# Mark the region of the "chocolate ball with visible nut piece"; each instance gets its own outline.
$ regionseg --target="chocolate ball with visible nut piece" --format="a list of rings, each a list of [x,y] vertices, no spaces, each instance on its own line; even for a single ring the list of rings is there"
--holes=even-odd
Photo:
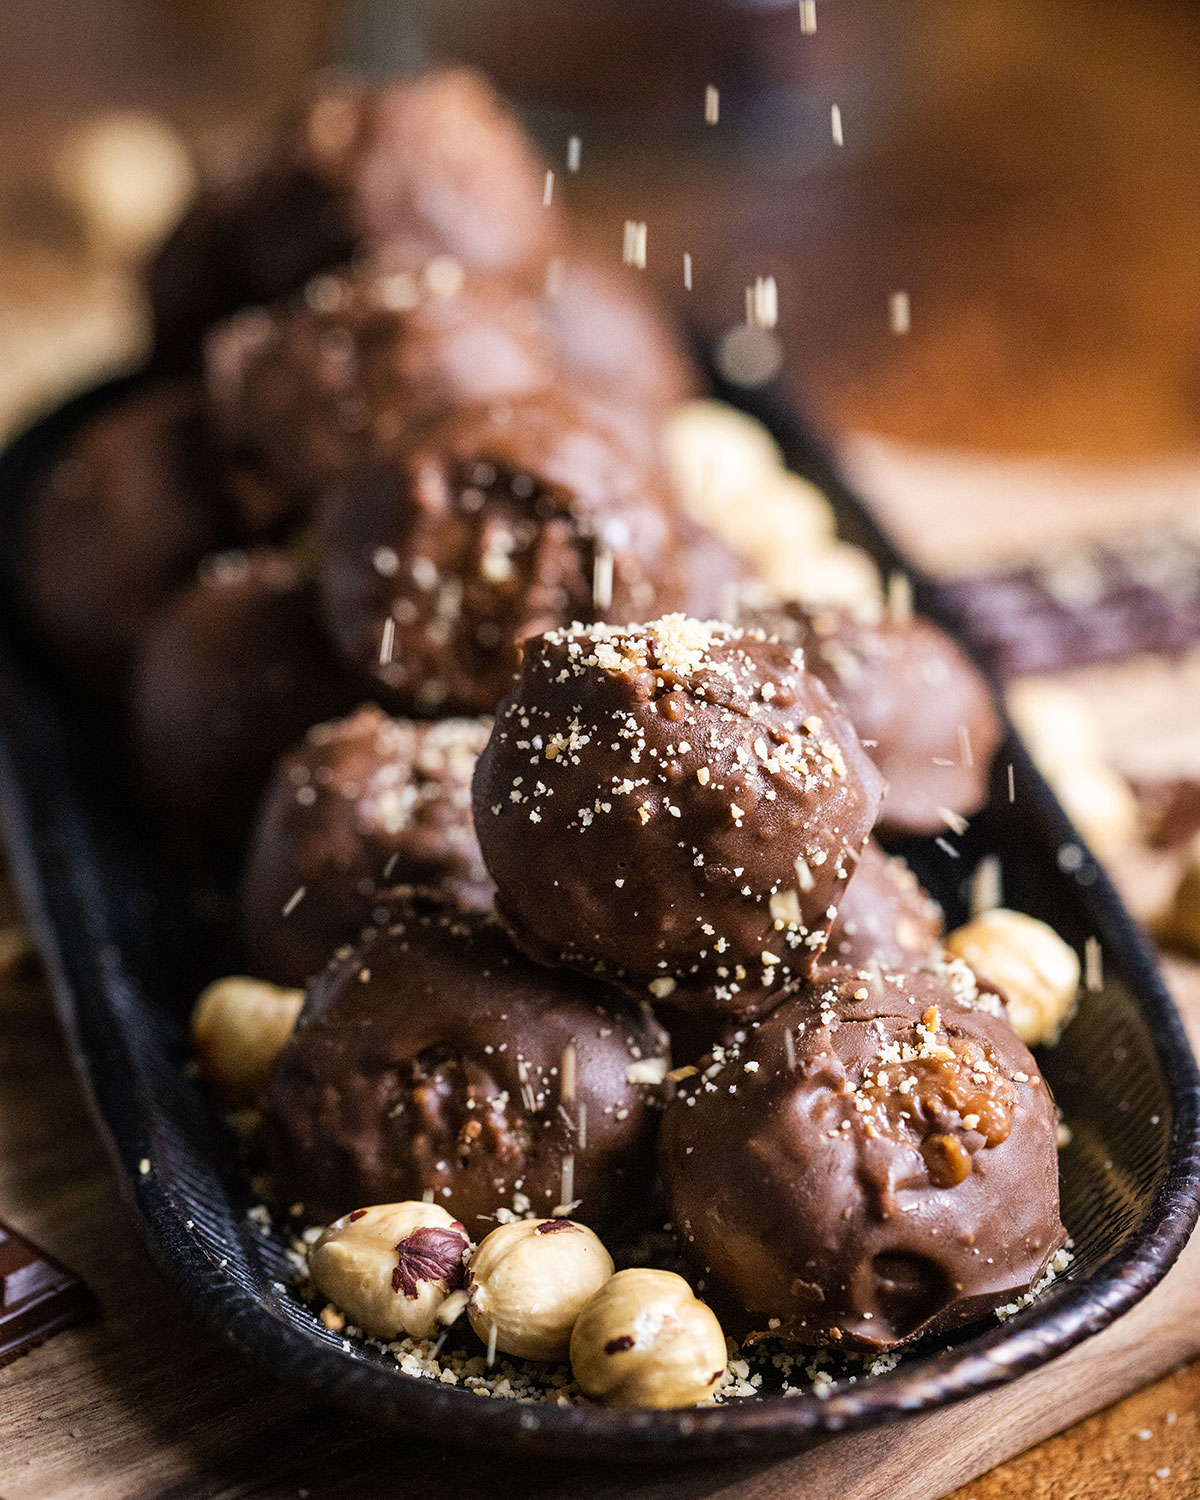
[[[325,1228],[308,1253],[308,1268],[316,1289],[366,1335],[388,1341],[404,1338],[427,1339],[439,1329],[439,1312],[449,1295],[462,1286],[464,1257],[470,1242],[463,1225],[437,1204],[411,1201],[358,1208]]]
[[[603,973],[630,993],[696,1012],[748,1018],[765,1012],[809,969],[825,945],[848,876],[862,850],[882,799],[882,783],[849,722],[793,650],[758,633],[676,615],[646,625],[557,631],[526,642],[520,676],[497,714],[495,729],[476,766],[475,824],[486,864],[497,884],[497,910],[520,946],[540,962]]]
[[[560,234],[557,213],[543,204],[545,169],[521,128],[479,73],[459,68],[431,71],[373,88],[351,79],[326,84],[282,125],[264,164],[244,178],[202,194],[153,262],[148,277],[159,356],[181,362],[193,356],[204,327],[236,308],[271,301],[300,288],[314,274],[361,254],[403,267],[448,254],[469,267],[539,282]]]
[[[986,682],[954,641],[930,621],[921,618],[886,615],[877,622],[862,620],[847,610],[805,608],[796,602],[752,611],[745,620],[804,650],[806,664],[849,714],[888,784],[888,791],[878,826],[882,834],[930,834],[945,831],[948,811],[952,818],[976,814],[987,799],[990,765],[1001,740],[1001,726]]]
[[[278,764],[262,802],[247,854],[240,894],[241,925],[247,947],[260,973],[282,982],[303,983],[322,969],[340,945],[357,941],[386,885],[409,884],[438,889],[464,910],[489,910],[494,887],[482,863],[471,814],[471,778],[477,756],[490,732],[490,719],[449,719],[422,723],[393,719],[373,705],[364,705],[348,718],[315,726]]]
[[[803,994],[782,1004],[717,1066],[684,1082],[664,1114],[659,1157],[673,1221],[706,1284],[750,1335],[875,1351],[966,1323],[1025,1294],[1037,1283],[1066,1237],[1059,1217],[1056,1114],[1053,1099],[1028,1051],[1008,1026],[996,995],[979,993],[965,964],[954,963],[906,974],[824,967]]]
[[[324,274],[310,281],[303,296],[270,308],[244,311],[213,328],[205,342],[206,382],[212,427],[235,463],[234,485],[247,527],[259,534],[307,512],[322,487],[446,410],[527,394],[554,384],[555,368],[539,304],[502,279],[480,273],[466,274],[458,263],[444,257],[416,270],[381,271],[371,266]]]
[[[80,424],[36,483],[22,524],[20,581],[26,607],[42,639],[60,661],[96,690],[111,691],[122,680],[137,642],[172,591],[186,583],[203,555],[233,539],[232,513],[203,442],[199,387],[189,381],[168,381],[139,388],[109,404]]]
[[[136,761],[145,795],[185,844],[241,846],[274,760],[312,724],[349,710],[358,695],[350,676],[334,660],[318,621],[314,587],[305,570],[285,553],[261,549],[245,553],[222,554],[207,560],[195,581],[172,599],[145,634],[131,676],[131,729]]]
[[[517,664],[518,639],[578,619],[638,617],[678,603],[687,585],[668,496],[660,471],[628,451],[616,435],[564,394],[548,392],[516,401],[452,413],[423,430],[411,444],[356,471],[326,494],[319,519],[325,548],[320,581],[327,620],[346,660],[362,670],[395,710],[420,714],[490,713],[508,688]]]
[[[942,909],[925,891],[901,857],[889,857],[873,839],[868,842],[842,894],[823,960],[861,969],[873,961],[889,967],[916,967],[928,962],[937,950],[944,925]]]
[[[322,975],[311,988],[295,1034],[276,1062],[267,1107],[267,1142],[282,1202],[302,1202],[306,1218],[324,1221],[358,1203],[432,1195],[478,1237],[487,1232],[499,1211],[549,1213],[558,1206],[599,1232],[614,1225],[624,1230],[648,1211],[659,1084],[667,1069],[665,1035],[647,1012],[626,1006],[595,982],[537,968],[515,951],[493,918],[456,912],[420,896],[400,894],[393,903],[386,926]]]

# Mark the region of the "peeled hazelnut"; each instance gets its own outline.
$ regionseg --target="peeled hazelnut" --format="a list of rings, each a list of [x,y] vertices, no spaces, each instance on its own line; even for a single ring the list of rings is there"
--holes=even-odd
[[[291,1035],[304,1001],[303,992],[238,975],[213,981],[199,996],[191,1017],[192,1039],[204,1078],[232,1104],[255,1104],[265,1089],[273,1060]]]
[[[948,952],[966,962],[974,972],[1000,989],[1008,1002],[1007,1016],[1020,1040],[1031,1046],[1054,1041],[1072,1014],[1081,976],[1080,960],[1074,950],[1044,922],[1020,912],[997,907],[980,914],[944,939]]]
[[[1102,761],[1082,761],[1072,766],[1061,766],[1045,774],[1064,809],[1092,850],[1103,858],[1128,846],[1135,837],[1140,819],[1136,797],[1128,783],[1114,768]]]
[[[1200,835],[1196,835],[1189,844],[1187,860],[1174,895],[1166,911],[1157,926],[1157,935],[1164,945],[1200,959]]]
[[[717,1390],[726,1369],[726,1343],[719,1321],[681,1276],[666,1271],[635,1268],[616,1273],[579,1314],[570,1343],[571,1364],[578,1386],[586,1394],[611,1406],[669,1408],[696,1404]]]
[[[439,1310],[463,1280],[463,1255],[470,1243],[464,1226],[438,1205],[415,1201],[357,1209],[326,1228],[309,1252],[309,1272],[318,1291],[367,1334],[389,1341],[405,1336],[421,1339],[430,1337],[439,1326]]]
[[[468,1318],[479,1338],[505,1353],[531,1359],[558,1360],[567,1358],[574,1322],[585,1304],[613,1274],[613,1261],[597,1236],[589,1229],[566,1218],[520,1220],[499,1226],[487,1235],[471,1259],[468,1277]]]
[[[764,425],[727,404],[709,400],[692,400],[679,405],[668,417],[663,431],[663,451],[667,466],[686,508],[696,520],[720,530],[721,519],[730,520],[730,512],[762,478],[774,478],[782,469],[782,453]]]

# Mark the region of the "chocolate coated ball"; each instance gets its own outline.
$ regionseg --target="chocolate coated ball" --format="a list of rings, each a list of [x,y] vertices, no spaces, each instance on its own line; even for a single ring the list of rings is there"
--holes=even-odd
[[[484,859],[498,887],[497,908],[519,945],[538,961],[603,973],[632,993],[687,1010],[745,1017],[763,1013],[808,970],[827,942],[829,926],[877,813],[883,786],[849,722],[791,649],[756,632],[670,615],[647,626],[553,632],[526,643],[520,676],[502,706],[475,775],[475,817]]]
[[[257,973],[278,982],[302,984],[325,965],[340,945],[357,941],[386,885],[418,885],[439,890],[464,909],[488,910],[494,889],[482,863],[471,816],[471,779],[476,759],[490,731],[490,721],[451,719],[422,723],[389,718],[373,705],[364,705],[347,719],[317,725],[278,763],[260,808],[241,885],[241,927]]]
[[[750,1334],[875,1351],[972,1320],[1030,1290],[1066,1237],[1059,1217],[1056,1108],[1031,1055],[1009,1027],[995,994],[979,994],[964,964],[900,974],[822,968],[807,991],[782,1005],[712,1067],[687,1080],[664,1114],[660,1159],[672,1216],[693,1262]]]
[[[195,581],[176,595],[146,632],[131,677],[131,731],[143,792],[185,843],[240,844],[275,759],[311,725],[349,709],[357,689],[333,659],[318,622],[313,585],[305,572],[285,553],[262,549],[247,553],[220,554],[208,561]]]
[[[398,897],[385,928],[324,974],[311,989],[295,1033],[276,1063],[267,1109],[267,1134],[282,1202],[301,1201],[307,1219],[323,1223],[356,1205],[421,1198],[427,1190],[480,1240],[501,1210],[546,1214],[572,1202],[571,1216],[597,1230],[625,1231],[645,1215],[652,1175],[658,1077],[665,1071],[665,1036],[645,1011],[626,1007],[594,982],[537,968],[515,951],[493,918],[460,914],[419,899]]]
[[[346,660],[363,671],[398,712],[475,714],[492,711],[512,681],[520,638],[578,619],[639,617],[679,602],[687,586],[669,498],[658,470],[631,454],[613,433],[563,394],[550,393],[453,413],[429,426],[408,446],[361,468],[326,494],[320,517],[324,554],[320,577],[326,618]]]
[[[187,580],[204,554],[231,540],[233,519],[203,442],[199,390],[192,382],[170,381],[133,390],[87,419],[69,438],[35,487],[23,525],[21,576],[25,605],[39,633],[56,658],[95,689],[109,690],[121,681],[137,641],[170,593]]]

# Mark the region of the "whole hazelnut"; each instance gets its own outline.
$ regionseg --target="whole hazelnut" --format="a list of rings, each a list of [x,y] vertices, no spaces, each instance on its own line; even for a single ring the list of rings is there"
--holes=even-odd
[[[192,1041],[202,1073],[207,1082],[231,1104],[255,1105],[266,1086],[274,1058],[290,1037],[303,1004],[304,992],[241,976],[231,976],[213,981],[198,997],[191,1016]]]
[[[1019,1038],[1029,1046],[1055,1041],[1073,1012],[1081,975],[1080,961],[1074,950],[1047,924],[1024,913],[998,907],[982,913],[944,939],[949,953],[965,961],[974,972],[997,987],[1007,999],[1007,1017]]]
[[[570,1344],[571,1367],[583,1393],[612,1406],[670,1408],[697,1404],[718,1389],[726,1368],[726,1343],[721,1327],[714,1313],[696,1297],[687,1281],[672,1272],[634,1267],[617,1273],[593,1296],[578,1317]]]
[[[309,1252],[309,1270],[316,1289],[367,1334],[387,1340],[403,1337],[428,1338],[437,1329],[439,1308],[462,1282],[464,1254],[470,1243],[464,1227],[440,1206],[416,1200],[354,1210],[325,1229]]]
[[[536,1360],[562,1360],[568,1355],[573,1325],[582,1308],[613,1274],[613,1261],[593,1231],[567,1218],[523,1219],[501,1225],[488,1234],[471,1258],[468,1279],[468,1321],[481,1339],[505,1353]]]
[[[1156,935],[1165,946],[1200,959],[1200,835],[1196,835],[1190,842],[1186,861],[1173,897],[1156,927]]]

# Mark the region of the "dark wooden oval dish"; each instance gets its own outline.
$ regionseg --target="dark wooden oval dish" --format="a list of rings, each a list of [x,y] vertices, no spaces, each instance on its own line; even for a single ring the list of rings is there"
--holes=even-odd
[[[80,419],[129,387],[135,376],[89,391],[37,425],[0,459],[0,799],[10,860],[48,962],[61,1021],[141,1233],[164,1276],[207,1323],[278,1375],[370,1419],[459,1443],[512,1452],[644,1460],[797,1450],[829,1433],[874,1425],[970,1396],[1043,1364],[1109,1324],[1147,1293],[1171,1266],[1194,1223],[1200,1198],[1200,1081],[1184,1031],[1149,951],[1104,874],[1087,854],[1060,861],[1060,850],[1081,841],[1012,736],[998,758],[991,804],[959,842],[954,860],[930,841],[911,842],[903,851],[955,921],[970,870],[985,852],[1001,857],[1007,902],[1048,919],[1078,948],[1093,934],[1102,943],[1105,988],[1084,996],[1078,1016],[1043,1064],[1075,1136],[1062,1156],[1063,1214],[1076,1243],[1074,1265],[1039,1301],[1005,1323],[980,1324],[942,1345],[911,1354],[893,1372],[837,1387],[827,1399],[770,1396],[707,1409],[660,1413],[532,1406],[490,1399],[408,1376],[366,1349],[346,1349],[289,1290],[283,1241],[247,1220],[248,1192],[231,1159],[228,1141],[199,1088],[184,1074],[186,1012],[199,983],[229,964],[219,924],[205,925],[181,898],[179,877],[155,855],[152,836],[123,787],[120,736],[102,710],[68,693],[24,637],[12,603],[17,521],[33,472]],[[845,486],[802,420],[773,393],[751,398],[723,392],[768,421],[792,466],[812,477],[833,500],[843,534],[913,578],[918,607],[966,638],[934,588],[913,572]],[[1016,800],[1007,797],[1007,765],[1012,762]]]

